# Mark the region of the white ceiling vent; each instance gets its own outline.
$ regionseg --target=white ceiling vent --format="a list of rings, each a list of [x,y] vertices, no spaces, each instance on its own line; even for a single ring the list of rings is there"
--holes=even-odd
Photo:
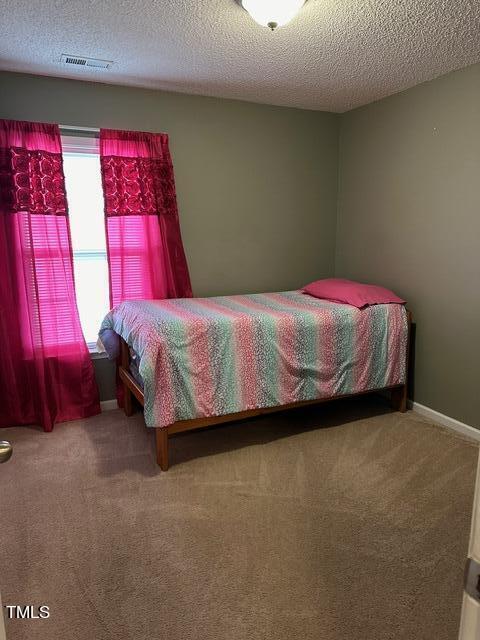
[[[102,60],[98,59],[90,58],[83,56],[79,56],[68,54],[62,54],[60,59],[61,63],[71,65],[93,68],[102,69],[107,69],[111,67],[113,63],[113,61]]]

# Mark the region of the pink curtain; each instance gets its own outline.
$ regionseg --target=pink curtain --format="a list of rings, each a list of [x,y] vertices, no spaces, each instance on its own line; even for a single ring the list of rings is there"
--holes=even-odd
[[[67,205],[64,181],[60,135],[57,125],[0,120],[0,416],[0,426],[39,424],[47,431],[51,431],[55,422],[70,420],[94,415],[100,411],[92,363],[83,337],[76,303]]]
[[[107,244],[110,272],[110,294],[112,307],[128,299],[160,299],[192,296],[189,274],[181,237],[177,207],[173,168],[166,134],[120,131],[102,129],[100,133],[100,154],[105,205]]]

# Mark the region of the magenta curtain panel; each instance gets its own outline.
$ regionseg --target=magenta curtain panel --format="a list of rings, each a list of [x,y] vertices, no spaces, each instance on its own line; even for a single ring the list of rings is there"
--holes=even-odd
[[[166,134],[160,134],[102,129],[100,133],[100,154],[106,218],[107,247],[110,272],[110,291],[112,308],[124,300],[141,299],[160,299],[192,296],[191,284],[180,232],[173,168]]]
[[[67,205],[64,180],[60,134],[57,125],[0,120],[0,407],[0,426],[39,424],[47,431],[52,431],[54,423],[95,415],[100,410],[92,363],[82,332],[76,303]]]

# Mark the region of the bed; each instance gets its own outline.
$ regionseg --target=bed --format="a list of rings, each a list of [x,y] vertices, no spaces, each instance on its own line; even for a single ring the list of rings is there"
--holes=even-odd
[[[123,386],[124,413],[131,416],[133,395],[143,407],[146,426],[155,429],[157,461],[162,470],[169,469],[168,438],[175,433],[348,396],[389,389],[393,408],[406,411],[407,368],[411,315],[401,304],[378,304],[363,309],[319,299],[298,291],[286,292],[185,299],[128,301],[117,306],[104,318],[99,335],[109,357],[117,360],[119,380]]]

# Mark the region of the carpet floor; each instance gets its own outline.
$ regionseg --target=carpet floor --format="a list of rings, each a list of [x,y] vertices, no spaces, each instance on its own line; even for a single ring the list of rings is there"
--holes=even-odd
[[[302,409],[172,438],[170,471],[162,473],[155,464],[153,433],[144,428],[140,413],[128,419],[118,410],[94,418],[58,426],[50,435],[31,428],[2,429],[0,435],[14,444],[14,458],[0,467],[0,544],[3,549],[0,582],[3,604],[49,605],[49,620],[7,620],[7,640],[408,640],[453,640],[457,637],[478,450],[475,444],[412,414],[391,413],[379,400],[364,398]]]

